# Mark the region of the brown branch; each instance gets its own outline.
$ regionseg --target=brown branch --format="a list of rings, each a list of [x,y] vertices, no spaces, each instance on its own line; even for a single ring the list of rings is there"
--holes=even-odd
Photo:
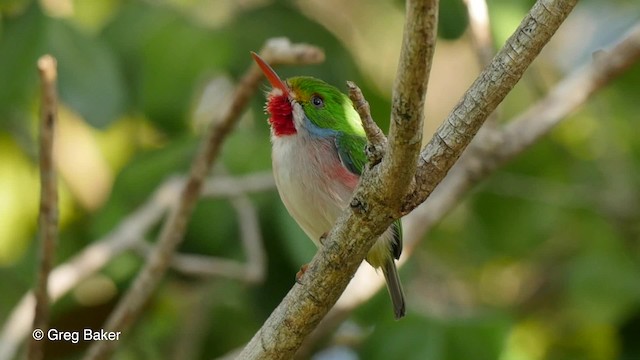
[[[199,197],[204,180],[210,169],[213,161],[217,156],[225,138],[233,128],[251,97],[258,87],[263,75],[256,65],[252,65],[242,78],[235,92],[230,106],[225,114],[219,119],[214,119],[197,155],[193,160],[187,181],[183,189],[177,206],[173,208],[164,224],[155,247],[130,287],[107,320],[104,329],[108,331],[119,331],[126,333],[134,322],[139,316],[144,306],[160,282],[170,263],[173,253],[182,240],[190,216]],[[317,48],[309,46],[297,46],[292,49],[291,44],[285,42],[278,45],[267,46],[261,55],[270,61],[289,61],[292,56],[294,60],[304,61],[322,59],[321,51]],[[84,359],[104,359],[110,356],[115,350],[118,342],[101,341],[92,343]],[[287,55],[286,59],[278,59],[279,54]],[[309,52],[311,56],[303,56],[305,52]]]
[[[365,150],[368,160],[367,167],[372,167],[376,165],[381,161],[387,150],[387,138],[372,118],[369,104],[364,97],[359,87],[353,82],[347,80],[347,86],[349,90],[349,96],[354,106],[360,117],[368,142],[367,146]]]
[[[383,197],[382,202],[394,212],[395,218],[400,217],[399,209],[410,185],[414,180],[415,166],[422,142],[422,132],[424,120],[424,107],[430,69],[435,48],[437,29],[438,0],[428,0],[416,1],[408,0],[406,6],[406,18],[398,68],[392,92],[392,102],[388,152],[381,163],[379,181],[371,181],[373,192],[381,192]]]
[[[398,201],[406,191],[406,185],[413,179],[413,170],[402,169],[402,165],[408,162],[407,168],[413,169],[420,146],[420,136],[415,133],[421,133],[426,81],[435,42],[435,30],[437,7],[437,1],[411,1],[407,2],[407,15],[399,73],[394,92],[394,106],[388,151],[379,165],[364,173],[351,203],[351,207],[343,212],[306,270],[302,284],[295,285],[239,355],[239,359],[290,359],[306,337],[310,333],[338,299],[375,240],[390,224],[400,205]],[[387,195],[381,200],[378,194]]]
[[[578,0],[538,0],[512,36],[508,39],[506,44],[493,59],[491,63],[480,75],[436,132],[431,140],[421,152],[416,175],[417,189],[407,196],[403,204],[402,214],[406,214],[425,200],[453,165],[489,115],[513,88],[527,68],[566,18]]]
[[[36,335],[44,334],[48,331],[49,313],[48,281],[53,262],[58,233],[58,199],[56,173],[53,160],[53,147],[57,117],[57,93],[56,89],[57,73],[56,59],[49,55],[44,55],[37,62],[41,85],[41,112],[40,135],[40,157],[39,161],[41,190],[39,225],[40,253],[39,269],[35,294],[35,314],[33,318],[33,324],[34,334],[28,348],[28,359],[42,359],[44,355],[44,343],[43,338]],[[39,334],[34,333],[41,330]]]

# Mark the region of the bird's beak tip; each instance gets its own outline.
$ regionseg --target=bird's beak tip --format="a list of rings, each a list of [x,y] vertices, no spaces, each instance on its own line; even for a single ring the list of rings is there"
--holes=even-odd
[[[251,50],[251,55],[252,57],[274,89],[280,89],[284,94],[288,94],[289,90],[285,83],[283,82],[269,64],[256,53]]]

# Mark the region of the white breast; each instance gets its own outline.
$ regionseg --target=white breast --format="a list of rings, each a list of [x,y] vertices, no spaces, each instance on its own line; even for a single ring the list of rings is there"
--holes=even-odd
[[[288,211],[309,237],[318,245],[320,237],[329,230],[340,213],[346,206],[357,182],[357,177],[353,176],[353,180],[346,182],[333,174],[342,167],[332,139],[312,137],[307,134],[299,132],[293,135],[272,138],[272,161],[275,180],[280,196]]]

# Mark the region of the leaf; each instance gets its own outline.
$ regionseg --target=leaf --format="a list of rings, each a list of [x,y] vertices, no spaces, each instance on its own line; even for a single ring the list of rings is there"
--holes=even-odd
[[[100,211],[94,215],[92,232],[94,236],[101,236],[111,229],[127,214],[131,212],[148,199],[151,194],[161,183],[172,175],[184,174],[187,170],[194,153],[197,141],[193,139],[183,139],[179,141],[174,141],[163,148],[155,151],[150,151],[139,155],[135,158],[121,171],[113,185],[110,198]]]
[[[141,109],[150,120],[170,134],[178,134],[186,128],[186,121],[195,91],[199,86],[203,76],[222,68],[221,64],[227,64],[231,45],[222,32],[215,32],[197,26],[182,16],[166,8],[136,2],[125,5],[100,36],[114,48],[121,60],[126,74],[127,86],[132,89],[131,100],[136,109]],[[247,56],[246,66],[251,61]]]
[[[59,89],[61,100],[80,113],[89,124],[99,128],[104,128],[117,118],[124,111],[126,99],[126,91],[120,70],[117,66],[114,56],[106,45],[99,39],[89,38],[74,28],[62,21],[50,21],[47,31],[47,48],[57,59],[58,63],[59,83]]]
[[[379,323],[372,334],[363,345],[361,354],[361,358],[374,360],[378,359],[433,360],[445,359],[445,333],[443,328],[440,324],[425,318],[408,316],[397,323],[389,321]],[[389,318],[391,318],[391,310],[389,307]]]
[[[43,53],[45,37],[46,18],[37,6],[33,5],[23,14],[15,18],[9,18],[4,24],[4,28],[0,38],[0,126],[6,127],[8,122],[13,126],[17,124],[24,127],[24,123],[21,118],[28,112],[27,106],[37,88],[37,79],[36,62],[38,57]]]
[[[456,0],[452,1],[444,1],[440,2],[439,10],[438,29],[438,37],[448,40],[453,40],[459,38],[463,34],[467,27],[468,23],[468,19],[465,6],[461,0]]]

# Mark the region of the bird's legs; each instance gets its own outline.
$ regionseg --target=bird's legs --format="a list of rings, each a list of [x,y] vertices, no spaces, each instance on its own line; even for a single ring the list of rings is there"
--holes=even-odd
[[[309,265],[310,264],[304,264],[296,274],[296,282],[300,284],[302,284],[302,279]],[[329,233],[325,232],[320,237],[319,241],[321,245],[324,245],[324,242]]]

